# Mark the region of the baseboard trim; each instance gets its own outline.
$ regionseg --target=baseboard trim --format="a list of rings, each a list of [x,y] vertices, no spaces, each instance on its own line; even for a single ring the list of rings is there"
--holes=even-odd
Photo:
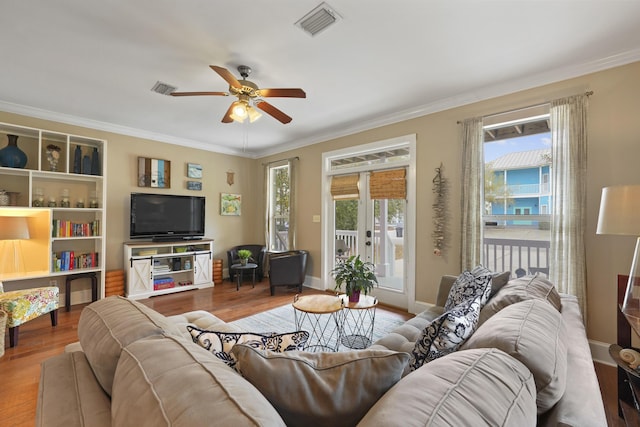
[[[617,365],[614,361],[609,354],[609,348],[610,344],[598,341],[593,340],[589,340],[590,351],[591,351],[593,361],[607,365],[616,367]]]

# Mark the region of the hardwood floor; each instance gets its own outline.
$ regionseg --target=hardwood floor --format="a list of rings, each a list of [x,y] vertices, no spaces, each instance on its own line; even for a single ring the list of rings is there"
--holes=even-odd
[[[5,355],[0,358],[0,426],[33,426],[35,415],[40,368],[40,363],[47,358],[62,353],[67,344],[77,341],[77,326],[80,314],[85,305],[74,305],[68,313],[63,307],[58,313],[58,327],[51,328],[49,316],[42,316],[21,326],[18,347],[8,348],[8,333],[5,333]],[[237,291],[234,283],[226,281],[212,288],[185,292],[146,299],[139,301],[165,315],[171,315],[194,310],[203,310],[211,312],[223,320],[229,322],[292,302],[296,290],[283,287],[277,288],[275,297],[270,296],[268,282],[257,283],[254,289],[247,282]],[[596,363],[595,365],[604,399],[609,426],[615,427],[624,425],[617,415],[617,391],[616,368]],[[407,312],[380,304],[378,308],[405,320],[411,317]],[[316,290],[305,288],[302,294],[323,293]]]

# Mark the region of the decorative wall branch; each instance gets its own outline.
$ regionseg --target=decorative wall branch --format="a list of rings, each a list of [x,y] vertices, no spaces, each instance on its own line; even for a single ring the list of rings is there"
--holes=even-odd
[[[433,192],[435,196],[435,201],[432,206],[434,211],[433,222],[434,231],[433,231],[432,235],[434,246],[434,254],[441,257],[446,247],[447,223],[447,210],[448,184],[442,173],[443,167],[441,162],[440,167],[436,168],[436,174],[433,180]]]

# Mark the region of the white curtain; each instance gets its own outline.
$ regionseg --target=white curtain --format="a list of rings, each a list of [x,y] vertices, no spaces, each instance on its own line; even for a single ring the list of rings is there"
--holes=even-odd
[[[297,171],[298,157],[294,158],[288,159],[290,185],[289,186],[290,191],[289,198],[289,221],[288,244],[289,251],[296,249],[296,193]]]
[[[462,194],[461,207],[462,213],[461,236],[461,271],[470,269],[481,263],[482,233],[482,204],[484,187],[483,182],[483,118],[472,118],[462,121]]]
[[[584,238],[586,218],[587,109],[588,103],[587,95],[577,95],[552,101],[550,111],[550,120],[552,144],[552,182],[553,190],[551,240],[550,280],[554,283],[560,292],[571,294],[577,296],[582,312],[583,318],[586,324],[586,268]]]

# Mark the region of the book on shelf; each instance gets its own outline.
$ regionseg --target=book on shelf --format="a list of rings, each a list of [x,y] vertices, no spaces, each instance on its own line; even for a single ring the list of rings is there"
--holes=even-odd
[[[52,222],[52,237],[56,238],[67,237],[91,237],[100,236],[100,221],[96,220],[88,222],[75,222],[66,220],[54,219]]]
[[[78,254],[73,251],[62,251],[52,253],[52,271],[55,272],[67,271],[90,268],[97,268],[99,265],[99,257],[97,252],[79,253]]]

